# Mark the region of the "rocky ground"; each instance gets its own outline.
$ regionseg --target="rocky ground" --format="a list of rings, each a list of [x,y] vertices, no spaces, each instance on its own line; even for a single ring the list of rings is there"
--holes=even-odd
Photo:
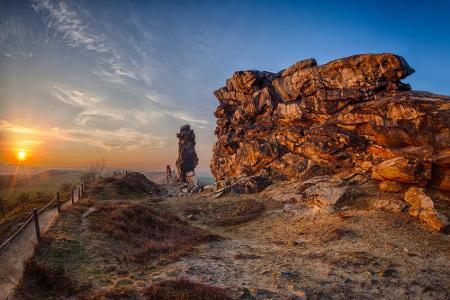
[[[446,299],[450,298],[450,235],[432,230],[427,224],[407,214],[408,204],[403,200],[404,192],[396,193],[380,192],[377,181],[367,178],[354,185],[352,196],[338,202],[331,210],[315,205],[305,205],[300,201],[285,196],[295,188],[295,182],[277,182],[260,192],[252,194],[223,194],[219,198],[216,192],[207,192],[186,196],[169,197],[155,194],[129,198],[89,197],[72,209],[65,211],[48,233],[45,242],[37,248],[34,259],[28,262],[25,273],[17,289],[18,298],[27,298],[161,299],[161,294],[170,294],[175,299],[345,299],[351,298]],[[443,213],[448,213],[448,204],[436,201]],[[175,186],[169,185],[158,190],[172,190]]]
[[[350,205],[332,213],[288,206],[278,207],[279,203],[268,199],[265,194],[255,194],[244,199],[240,196],[232,196],[211,202],[208,196],[201,196],[197,199],[173,199],[168,202],[175,208],[185,207],[185,214],[188,219],[196,219],[195,224],[206,226],[228,239],[218,243],[202,245],[200,254],[183,259],[177,263],[175,269],[183,271],[183,275],[199,277],[203,281],[212,284],[220,284],[242,290],[242,294],[261,299],[286,299],[293,297],[313,299],[336,298],[355,298],[444,299],[450,296],[450,239],[448,235],[432,232],[427,226],[412,219],[405,213],[398,211],[387,211],[379,207],[378,202],[386,203],[377,194],[362,196]],[[238,207],[243,201],[264,203],[266,209],[261,216],[241,224],[217,228],[212,220],[240,209],[226,209],[234,203]],[[190,209],[194,204],[199,207],[197,215]]]

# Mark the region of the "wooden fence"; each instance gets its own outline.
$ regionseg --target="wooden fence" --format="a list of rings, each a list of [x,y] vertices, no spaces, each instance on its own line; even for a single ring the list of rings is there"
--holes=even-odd
[[[8,245],[14,238],[18,236],[31,221],[33,221],[35,229],[36,239],[39,243],[41,240],[41,234],[39,220],[39,216],[45,211],[54,203],[56,204],[56,208],[59,215],[61,212],[61,196],[58,191],[53,198],[43,207],[39,209],[33,209],[33,211],[29,218],[21,225],[17,231],[13,234],[4,242],[0,246],[0,251]],[[72,205],[76,204],[75,203],[75,194],[77,194],[77,201],[81,200],[85,193],[85,182],[81,181],[74,189],[72,189],[67,193],[62,196],[70,196],[70,200]]]

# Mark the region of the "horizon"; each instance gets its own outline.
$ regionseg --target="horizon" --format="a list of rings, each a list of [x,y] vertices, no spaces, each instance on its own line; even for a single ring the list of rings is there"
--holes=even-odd
[[[96,2],[39,0],[35,1],[1,1],[0,9],[0,165],[17,165],[16,152],[25,148],[29,157],[26,161],[28,167],[67,168],[81,168],[98,159],[104,159],[111,168],[163,170],[168,163],[173,167],[177,156],[177,133],[182,125],[189,123],[197,136],[196,148],[199,158],[198,171],[209,171],[212,146],[216,140],[214,111],[219,103],[212,94],[237,70],[256,69],[277,72],[300,60],[312,57],[320,64],[355,54],[389,52],[402,56],[416,72],[403,80],[416,90],[423,90],[446,95],[450,94],[450,57],[446,54],[450,44],[450,19],[446,17],[450,3],[438,2],[392,2],[360,3],[356,1],[309,3],[305,1],[285,1],[277,5],[264,1],[213,3],[204,1],[187,3],[155,1],[144,3],[139,2],[101,1]]]

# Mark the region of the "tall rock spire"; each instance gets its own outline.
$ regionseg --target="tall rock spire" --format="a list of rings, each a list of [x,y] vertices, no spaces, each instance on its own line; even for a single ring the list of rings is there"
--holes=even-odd
[[[178,157],[176,163],[176,167],[177,177],[178,181],[187,182],[187,173],[193,172],[198,163],[198,158],[195,149],[195,136],[194,132],[190,127],[190,125],[186,124],[181,127],[179,133],[177,133],[178,143]]]

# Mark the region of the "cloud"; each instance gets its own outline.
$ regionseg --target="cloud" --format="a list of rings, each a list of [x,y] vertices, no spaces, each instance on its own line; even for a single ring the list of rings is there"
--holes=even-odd
[[[123,108],[114,109],[107,100],[90,96],[84,92],[71,89],[63,86],[55,87],[51,93],[55,97],[63,102],[79,107],[82,111],[77,115],[76,124],[84,126],[97,115],[115,120],[133,120],[146,125],[150,123],[152,118],[169,117],[202,125],[210,125],[209,121],[198,118],[172,104],[167,96],[157,92],[151,85],[151,79],[153,70],[152,64],[156,63],[150,55],[149,49],[155,38],[143,25],[135,14],[121,26],[105,21],[103,27],[99,26],[94,27],[93,17],[85,10],[71,2],[44,0],[34,0],[32,5],[35,11],[43,16],[45,24],[58,32],[69,47],[85,49],[92,52],[95,56],[96,64],[92,72],[106,82],[117,84],[125,84],[127,80],[138,81],[143,84],[134,88],[142,92],[136,99],[148,99],[152,104],[150,109],[145,111],[127,110]],[[193,79],[194,71],[185,71],[183,76]],[[100,33],[101,27],[115,31],[113,35],[108,35],[106,31]]]
[[[87,25],[83,23],[78,12],[73,9],[64,1],[38,0],[34,0],[32,6],[36,12],[42,13],[46,16],[44,20],[48,27],[53,28],[59,32],[70,47],[83,47],[89,50],[101,53],[109,52],[111,51],[104,42],[105,37],[100,34],[91,31]]]
[[[91,15],[85,10],[70,3],[63,0],[59,1],[43,0],[33,0],[32,5],[33,9],[38,13],[43,16],[44,23],[50,28],[54,30],[61,35],[67,46],[74,48],[84,49],[94,53],[97,64],[93,72],[103,80],[112,83],[125,83],[124,79],[133,80],[140,80],[146,83],[150,83],[150,77],[147,72],[143,73],[137,66],[129,62],[118,48],[113,46],[113,41],[104,33],[99,31],[100,26],[94,26],[95,21]]]
[[[33,57],[32,48],[29,42],[35,40],[36,36],[32,34],[32,33],[28,25],[23,23],[20,19],[13,17],[7,17],[0,20],[0,53],[5,56],[9,58],[24,58],[29,59]]]
[[[152,149],[163,148],[166,144],[165,139],[160,137],[142,133],[132,129],[122,128],[110,131],[84,128],[75,128],[69,129],[56,127],[44,129],[19,126],[4,120],[0,120],[0,133],[5,132],[22,136],[23,140],[18,143],[27,144],[33,144],[42,143],[42,139],[48,139],[68,141],[84,144],[104,149],[109,151],[114,150],[122,150],[127,151],[137,149]],[[31,136],[33,140],[27,138]]]
[[[50,90],[50,94],[61,102],[74,106],[80,109],[80,111],[77,115],[75,121],[76,125],[81,126],[85,126],[87,122],[90,118],[101,117],[107,117],[113,120],[118,120],[123,121],[127,119],[127,115],[119,108],[115,108],[103,98],[91,95],[84,91],[63,86],[53,86]]]
[[[191,115],[183,111],[181,111],[167,99],[167,96],[152,91],[145,94],[145,98],[153,104],[157,105],[160,109],[160,113],[166,116],[175,118],[180,120],[189,122],[204,125],[208,125],[212,123],[210,122]],[[199,126],[203,129],[205,127]]]
[[[58,133],[68,137],[67,140],[85,143],[109,150],[123,150],[128,151],[136,149],[148,149],[163,148],[166,143],[164,138],[159,137],[148,134],[144,134],[135,130],[126,128],[121,128],[116,130],[110,131],[94,129],[78,128],[73,129],[59,129]]]
[[[169,102],[166,96],[153,91],[146,93],[145,98],[151,102],[152,106],[144,110],[136,108],[122,107],[113,104],[108,100],[98,96],[93,95],[80,89],[76,89],[62,85],[55,85],[50,90],[50,95],[62,102],[81,109],[75,118],[75,125],[83,127],[89,127],[89,121],[97,120],[100,118],[107,118],[112,121],[118,121],[124,126],[128,124],[147,126],[151,123],[157,123],[158,119],[165,117],[169,117],[188,122],[198,124],[200,128],[205,128],[200,125],[207,125],[211,124],[209,121],[201,119],[179,110]]]
[[[189,122],[206,125],[210,124],[210,122],[208,121],[192,117],[183,113],[176,112],[172,114],[174,115],[173,116],[178,119]]]

